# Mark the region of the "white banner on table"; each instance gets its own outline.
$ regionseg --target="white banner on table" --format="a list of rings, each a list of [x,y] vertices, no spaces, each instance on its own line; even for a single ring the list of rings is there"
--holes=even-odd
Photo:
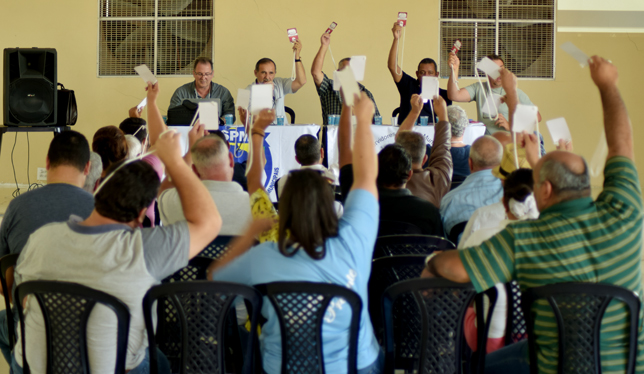
[[[327,126],[327,150],[326,155],[329,165],[329,169],[334,175],[337,181],[339,178],[339,155],[337,146],[338,126]],[[386,145],[395,143],[395,135],[398,130],[397,126],[386,126],[372,125],[371,127],[374,138],[374,144],[376,149],[376,153],[380,152]],[[485,126],[479,123],[475,123],[466,127],[463,139],[465,144],[470,145],[479,137],[485,135]],[[433,145],[434,137],[434,126],[415,126],[413,131],[423,134],[428,145]]]

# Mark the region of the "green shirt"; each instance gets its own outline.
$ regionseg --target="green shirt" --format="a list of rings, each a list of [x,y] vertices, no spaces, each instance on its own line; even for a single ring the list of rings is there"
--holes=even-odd
[[[477,291],[481,292],[499,283],[506,283],[513,279],[518,281],[522,290],[554,283],[573,282],[605,283],[623,287],[636,292],[642,300],[641,260],[643,215],[642,196],[637,172],[632,161],[624,157],[613,157],[607,161],[604,172],[605,178],[603,191],[594,202],[591,198],[581,198],[560,203],[545,209],[537,220],[516,222],[509,225],[502,231],[479,246],[459,251],[460,257]],[[601,359],[603,373],[624,372],[627,363],[628,327],[626,306],[615,301],[608,306],[602,323],[601,334]],[[556,373],[558,352],[556,323],[551,310],[545,300],[540,300],[533,310],[536,314],[535,332],[538,349],[539,371],[543,373]],[[642,325],[642,310],[640,310],[638,339],[637,372],[644,372],[644,331]]]

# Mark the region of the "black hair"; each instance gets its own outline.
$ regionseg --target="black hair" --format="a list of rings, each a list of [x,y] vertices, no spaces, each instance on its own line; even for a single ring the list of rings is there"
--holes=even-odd
[[[405,148],[398,144],[389,144],[382,149],[378,155],[378,170],[377,183],[378,187],[393,186],[403,186],[407,181],[412,165],[411,158]]]
[[[438,72],[438,69],[436,61],[430,58],[424,58],[419,62],[418,67],[417,69],[420,70],[420,65],[425,64],[433,64],[435,69],[435,72]]]
[[[491,60],[498,60],[502,61],[505,66],[505,64],[504,59],[500,56],[496,54],[490,54],[485,57],[489,58]]]
[[[320,157],[320,146],[319,142],[317,138],[309,134],[306,134],[301,136],[296,140],[295,145],[295,154],[299,163],[304,166],[312,165],[319,161]]]
[[[211,70],[214,70],[213,62],[210,58],[206,57],[198,57],[194,62],[193,66],[193,70],[196,70],[196,68],[200,63],[204,64],[208,64],[211,66]]]
[[[94,135],[92,145],[92,150],[100,155],[104,171],[108,170],[111,164],[124,160],[128,154],[128,148],[125,133],[115,126],[106,126],[99,129]]]
[[[141,126],[146,126],[147,123],[143,118],[129,117],[124,120],[120,123],[119,128],[124,134],[129,135],[133,135],[143,144],[147,136],[147,130],[145,127],[141,128]]]
[[[512,199],[522,202],[533,192],[534,184],[532,169],[521,168],[509,173],[504,182],[504,190],[503,199],[507,204]]]
[[[259,71],[259,66],[266,63],[271,62],[274,66],[276,71],[276,65],[274,61],[272,59],[268,58],[262,58],[257,62],[255,67],[255,71]]]
[[[68,130],[55,135],[50,144],[47,156],[49,160],[50,167],[56,167],[62,165],[67,165],[72,166],[82,172],[85,168],[90,159],[90,151],[88,142],[84,135],[76,131]]]

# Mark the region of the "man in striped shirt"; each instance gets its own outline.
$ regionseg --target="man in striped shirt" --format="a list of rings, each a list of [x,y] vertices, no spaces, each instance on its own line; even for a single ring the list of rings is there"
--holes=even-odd
[[[513,279],[518,281],[522,290],[548,284],[566,282],[581,282],[613,284],[636,292],[642,299],[641,258],[643,205],[639,180],[633,161],[632,131],[629,118],[617,86],[617,69],[609,62],[594,55],[589,61],[592,79],[599,89],[604,113],[604,124],[609,153],[604,172],[604,189],[595,201],[591,200],[588,168],[583,158],[568,152],[551,152],[540,160],[536,160],[538,142],[534,135],[527,136],[526,148],[533,170],[535,183],[534,194],[541,214],[538,220],[512,223],[506,229],[479,246],[458,251],[448,251],[429,259],[422,276],[441,276],[457,282],[472,282],[479,293],[498,283],[506,283]],[[619,303],[608,308],[602,322],[601,347],[601,363],[603,372],[624,372],[627,364],[628,348],[627,310]],[[558,360],[556,324],[551,312],[537,305],[535,330],[539,373],[556,373]],[[486,364],[486,373],[506,372],[529,373],[527,342],[523,341],[506,347],[489,355]],[[504,70],[502,76],[512,114],[516,106],[516,76]],[[644,372],[644,333],[640,311],[636,372]]]

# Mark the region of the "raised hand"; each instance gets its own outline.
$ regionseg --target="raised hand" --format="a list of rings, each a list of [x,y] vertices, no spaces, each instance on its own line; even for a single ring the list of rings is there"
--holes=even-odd
[[[155,143],[156,154],[166,166],[170,163],[179,161],[183,163],[182,159],[181,136],[180,134],[173,130],[168,130],[159,137]]]
[[[618,72],[616,67],[612,63],[605,59],[601,57],[597,56],[592,56],[589,60],[589,65],[590,69],[591,77],[596,85],[600,90],[610,88],[616,86],[618,81]]]
[[[155,103],[159,93],[159,82],[158,82],[154,84],[148,82],[148,86],[146,87],[148,104],[149,103]]]
[[[360,96],[355,95],[354,100],[354,104],[353,108],[354,112],[359,123],[361,120],[366,122],[371,123],[374,113],[374,104],[372,100],[363,92],[361,92]]]
[[[395,40],[398,40],[400,38],[402,27],[398,22],[395,22],[393,27],[392,30],[393,36]]]
[[[504,68],[503,67],[500,71],[501,81],[502,86],[505,91],[512,91],[516,89],[517,85],[517,79],[515,75],[515,74]]]
[[[323,33],[320,39],[321,43],[321,44],[326,46],[330,45],[330,36],[327,32]]]
[[[433,102],[433,106],[435,114],[439,117],[439,121],[446,121],[448,120],[447,111],[447,105],[445,100],[439,94],[438,96],[434,96]]]
[[[451,52],[450,52],[448,61],[448,65],[451,66],[454,71],[454,72],[458,72],[458,71],[460,64],[460,60],[456,54],[457,53]]]
[[[252,127],[253,130],[258,130],[262,132],[275,120],[276,116],[274,110],[268,109],[263,109],[259,114],[255,116],[255,121]]]

